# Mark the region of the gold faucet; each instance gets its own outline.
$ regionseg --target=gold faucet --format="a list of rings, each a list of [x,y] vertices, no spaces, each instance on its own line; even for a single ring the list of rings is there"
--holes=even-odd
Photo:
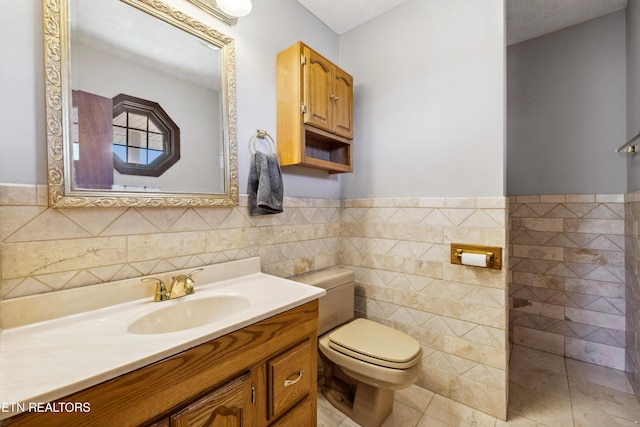
[[[170,298],[178,298],[187,295],[195,293],[194,285],[195,283],[191,276],[195,273],[204,270],[202,268],[191,271],[191,272],[187,274],[182,274],[177,276],[173,276],[171,284],[169,288]]]
[[[156,288],[153,301],[164,301],[170,299],[170,294],[167,290],[165,283],[161,279],[155,278],[144,278],[140,280],[143,282],[153,281],[157,282]]]
[[[154,277],[140,279],[144,282],[151,281],[156,281],[157,283],[153,301],[165,301],[171,299],[179,298],[194,293],[195,291],[194,286],[195,283],[191,275],[204,269],[202,268],[191,271],[190,273],[173,276],[168,288],[162,280]]]

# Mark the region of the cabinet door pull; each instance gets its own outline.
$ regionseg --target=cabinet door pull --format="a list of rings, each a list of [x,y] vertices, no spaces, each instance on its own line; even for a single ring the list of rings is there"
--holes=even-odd
[[[298,382],[302,377],[304,371],[302,370],[300,370],[298,374],[298,377],[294,380],[285,380],[283,384],[284,387],[288,387]]]

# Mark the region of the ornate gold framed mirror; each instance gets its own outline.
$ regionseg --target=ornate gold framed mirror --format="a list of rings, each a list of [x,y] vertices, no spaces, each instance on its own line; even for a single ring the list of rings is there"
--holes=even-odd
[[[43,0],[44,32],[48,181],[49,205],[53,207],[232,206],[238,203],[237,147],[235,92],[235,47],[233,39],[158,0]],[[141,102],[127,104],[123,115],[122,99],[134,99]],[[170,164],[155,168],[155,163],[171,159]],[[114,168],[114,160],[131,167]],[[175,133],[179,133],[179,144],[175,143]],[[152,168],[154,173],[139,172]]]

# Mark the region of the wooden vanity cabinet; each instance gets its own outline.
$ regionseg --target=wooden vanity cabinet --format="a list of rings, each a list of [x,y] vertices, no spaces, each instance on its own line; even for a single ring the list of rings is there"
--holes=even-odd
[[[213,427],[315,426],[317,421],[317,350],[318,302],[315,300],[150,365],[60,399],[59,402],[90,402],[90,412],[52,413],[26,413],[4,420],[1,426],[96,426]]]
[[[353,80],[350,75],[301,42],[297,43],[277,55],[277,127],[278,155],[282,166],[298,165],[327,170],[333,173],[352,172],[351,140],[353,139]]]

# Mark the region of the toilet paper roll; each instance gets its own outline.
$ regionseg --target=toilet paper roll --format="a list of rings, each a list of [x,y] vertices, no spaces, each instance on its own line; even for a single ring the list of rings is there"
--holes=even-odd
[[[487,258],[486,254],[464,253],[463,251],[461,259],[461,263],[464,265],[476,266],[481,267],[487,267]]]

